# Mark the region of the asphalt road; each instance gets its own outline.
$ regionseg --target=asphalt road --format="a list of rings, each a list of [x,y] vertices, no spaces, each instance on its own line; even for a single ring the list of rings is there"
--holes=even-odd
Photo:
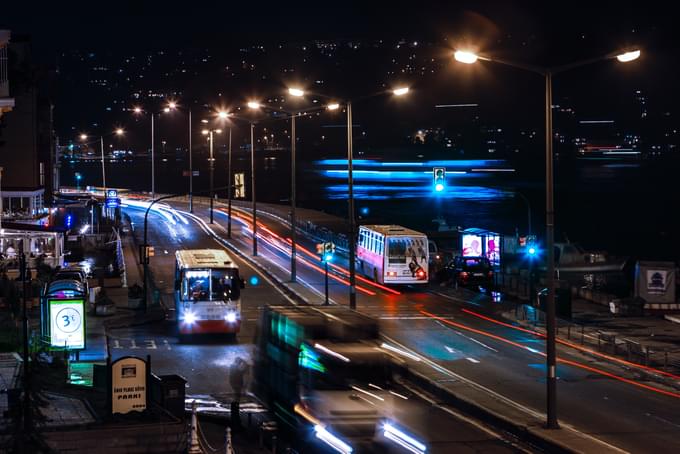
[[[226,400],[232,391],[228,382],[229,369],[239,356],[252,365],[253,343],[259,308],[265,304],[288,304],[292,303],[268,279],[236,255],[231,254],[246,280],[246,288],[242,293],[242,305],[243,319],[242,330],[236,341],[228,338],[194,338],[191,342],[180,344],[175,333],[174,314],[170,307],[167,321],[110,331],[110,350],[114,359],[123,355],[150,356],[152,371],[156,374],[179,374],[187,379],[187,394],[223,396]],[[439,453],[462,452],[516,452],[524,450],[493,431],[466,418],[414,388],[406,394],[408,399],[393,418],[411,434],[427,444],[428,452]],[[149,243],[155,246],[156,255],[151,260],[151,268],[166,303],[173,291],[174,251],[181,248],[217,248],[222,247],[201,226],[188,217],[188,223],[176,222],[152,212],[149,221]],[[128,207],[126,211],[130,216],[138,236],[143,232],[143,210]],[[240,225],[234,225],[234,235],[241,238],[249,233]],[[386,452],[406,452],[402,449],[387,445]],[[254,275],[258,278],[258,285],[247,284]],[[251,380],[251,374],[246,374],[246,381]]]
[[[544,341],[536,336],[475,316],[469,310],[500,320],[500,312],[508,307],[481,296],[453,296],[416,288],[400,288],[398,295],[358,280],[357,303],[359,309],[380,319],[382,331],[397,341],[458,375],[492,390],[533,414],[542,414],[545,410],[545,374]],[[570,348],[558,347],[558,355],[564,362],[558,365],[558,415],[561,422],[630,452],[680,451],[680,395],[678,391],[648,382],[636,370],[615,366],[583,355]],[[260,228],[259,254],[281,270],[287,270],[289,266],[288,246],[285,239],[290,229],[279,219],[261,214],[258,219],[269,231]],[[299,252],[298,279],[321,301],[323,289],[323,274],[313,256]],[[250,231],[246,226],[250,216],[247,210],[241,210],[234,219],[235,233],[232,243],[248,254],[251,249]],[[334,303],[348,304],[348,288],[344,283],[331,279],[330,296]],[[298,241],[310,251],[314,251],[314,241],[303,237]],[[220,225],[225,225],[225,213],[217,213],[215,220]],[[346,267],[341,256],[335,264]]]

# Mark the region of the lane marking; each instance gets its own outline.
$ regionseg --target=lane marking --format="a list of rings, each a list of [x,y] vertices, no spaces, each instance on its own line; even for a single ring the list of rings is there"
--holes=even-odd
[[[471,341],[476,343],[481,346],[490,350],[496,353],[500,353],[497,349],[493,348],[478,340],[466,335],[461,332],[456,330],[452,330],[449,326],[444,325],[441,321],[437,320],[436,323],[448,330],[451,330],[457,334]],[[444,320],[448,320],[443,317],[440,319]]]
[[[465,422],[475,427],[485,433],[493,437],[508,443],[526,453],[530,453],[532,452],[508,440],[504,439],[501,435],[490,428],[485,426],[479,422],[448,407],[442,405],[427,395],[416,388],[404,383],[399,383],[421,399],[449,414],[456,418]]]
[[[637,363],[632,362],[605,354],[596,351],[562,339],[556,338],[556,342],[562,344],[580,351],[589,353],[599,357],[632,367],[655,373],[675,379],[680,379],[680,376],[664,371]],[[468,314],[504,327],[512,328],[512,329],[527,333],[540,338],[545,338],[546,335],[537,331],[513,325],[463,308],[462,311]]]
[[[656,392],[661,394],[680,399],[680,393],[669,391],[642,383],[623,377],[614,374],[601,369],[590,366],[571,360],[557,356],[556,361],[559,363],[565,364],[602,375],[643,389]],[[444,323],[491,338],[510,345],[514,346],[523,350],[528,350],[528,347],[517,342],[509,340],[497,335],[474,328],[449,320],[442,320]],[[420,312],[431,316],[435,319],[440,318],[436,315],[425,311]],[[534,352],[540,356],[546,357],[546,354],[538,351]]]
[[[529,408],[480,384],[455,373],[408,348],[387,335],[382,334],[382,337],[399,346],[405,350],[410,351],[414,356],[418,356],[423,362],[434,369],[460,381],[480,391],[484,392],[509,405],[539,420],[543,421],[546,419],[546,415]],[[581,432],[571,425],[561,421],[561,428],[570,430],[579,436],[600,444],[614,451],[627,454],[629,452],[624,450],[586,433]]]

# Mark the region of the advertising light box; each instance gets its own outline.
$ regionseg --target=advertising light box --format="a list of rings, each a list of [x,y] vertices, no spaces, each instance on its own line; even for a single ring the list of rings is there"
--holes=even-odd
[[[48,303],[49,305],[50,331],[50,346],[57,348],[80,349],[85,349],[85,307],[83,299],[68,299],[64,300],[50,299]]]

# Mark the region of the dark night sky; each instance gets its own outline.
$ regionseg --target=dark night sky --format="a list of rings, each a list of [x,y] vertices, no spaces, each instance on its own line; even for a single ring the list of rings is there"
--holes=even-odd
[[[578,54],[583,54],[578,43],[584,34],[591,47],[595,41],[608,50],[615,43],[653,41],[655,45],[663,47],[676,46],[669,41],[675,15],[670,4],[626,1],[584,2],[575,1],[553,2],[503,1],[381,2],[245,2],[241,1],[175,2],[132,1],[74,3],[56,2],[37,7],[34,2],[25,2],[24,6],[4,5],[0,24],[21,32],[29,32],[47,48],[82,47],[84,42],[94,46],[139,46],[141,41],[150,46],[187,43],[214,44],[216,40],[260,41],[269,38],[277,41],[316,38],[341,38],[397,36],[414,34],[433,39],[451,36],[485,37],[489,44],[507,34],[542,42],[536,49],[569,59],[569,49]]]
[[[638,65],[623,68],[603,65],[563,75],[555,80],[556,99],[566,92],[572,99],[593,105],[593,114],[607,114],[617,96],[638,88],[665,104],[663,108],[674,107],[679,95],[675,86],[680,63],[674,34],[675,16],[670,5],[659,2],[603,1],[528,2],[524,1],[490,1],[296,2],[155,2],[132,1],[73,3],[56,2],[39,8],[34,5],[3,5],[0,26],[31,35],[36,56],[48,65],[54,63],[57,52],[72,49],[99,51],[113,49],[119,52],[207,46],[216,50],[252,44],[306,41],[317,39],[416,39],[441,44],[441,58],[448,58],[455,43],[474,43],[483,52],[510,60],[542,65],[557,65],[604,54],[626,46],[641,46],[644,53]],[[439,76],[455,78],[458,90],[442,101],[466,102],[462,94],[476,83],[479,90],[475,96],[484,96],[484,91],[490,91],[486,106],[500,96],[506,108],[505,115],[527,97],[536,101],[535,112],[540,112],[540,87],[531,76],[513,69],[496,66],[492,68],[459,68]]]

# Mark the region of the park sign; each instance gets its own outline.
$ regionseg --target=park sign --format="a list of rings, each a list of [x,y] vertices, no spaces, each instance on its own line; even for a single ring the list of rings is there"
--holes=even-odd
[[[140,358],[129,356],[125,356],[118,359],[112,362],[110,367],[111,379],[111,409],[113,414],[124,414],[134,411],[144,411],[147,407],[148,375],[148,365],[146,361]]]
[[[50,344],[52,348],[85,349],[85,304],[84,299],[49,299],[48,301],[50,324]]]

